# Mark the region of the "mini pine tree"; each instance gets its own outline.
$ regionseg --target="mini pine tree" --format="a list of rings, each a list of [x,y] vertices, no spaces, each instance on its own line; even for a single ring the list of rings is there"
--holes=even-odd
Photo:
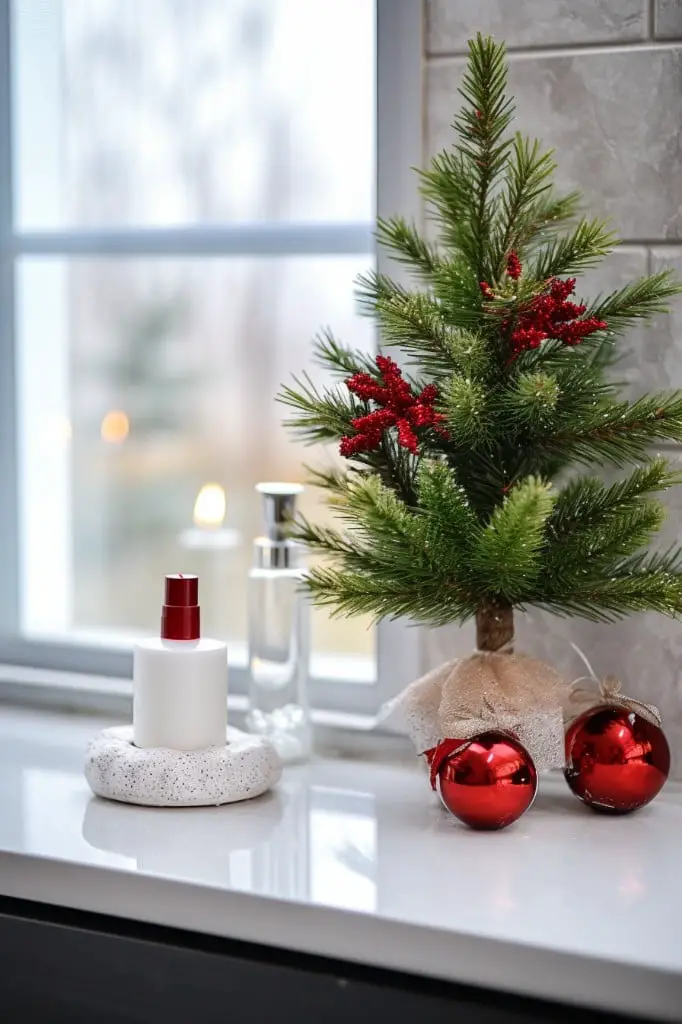
[[[480,35],[471,42],[461,92],[465,103],[454,124],[455,146],[437,155],[420,175],[422,196],[439,232],[434,245],[400,217],[378,222],[378,241],[410,270],[416,286],[408,289],[375,272],[359,278],[359,301],[378,326],[382,346],[402,349],[401,367],[383,352],[374,359],[345,348],[328,332],[316,340],[316,357],[341,380],[322,391],[303,375],[281,397],[293,411],[288,422],[308,443],[338,442],[349,469],[314,474],[343,523],[337,530],[300,519],[294,530],[309,548],[331,556],[331,563],[312,570],[308,585],[317,602],[345,615],[405,616],[433,626],[476,618],[478,650],[495,652],[513,640],[513,609],[539,606],[559,614],[607,622],[636,611],[653,610],[674,616],[682,610],[682,550],[647,553],[646,546],[663,522],[664,508],[656,494],[682,481],[663,458],[648,455],[652,442],[682,440],[682,391],[624,399],[608,370],[620,338],[632,324],[665,310],[666,300],[681,290],[667,271],[650,275],[593,300],[573,301],[577,275],[601,261],[617,243],[604,221],[578,216],[579,194],[558,195],[552,187],[553,156],[536,141],[508,131],[515,107],[506,93],[507,71],[504,46]],[[635,465],[628,475],[608,486],[583,468]]]

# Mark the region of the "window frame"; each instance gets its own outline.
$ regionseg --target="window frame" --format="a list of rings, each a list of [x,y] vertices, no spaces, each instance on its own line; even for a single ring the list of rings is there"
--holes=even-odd
[[[24,255],[105,256],[242,256],[367,254],[374,252],[372,224],[356,223],[322,224],[245,224],[172,228],[34,231],[15,231],[13,222],[12,83],[11,0],[0,0],[0,481],[0,677],[0,696],[26,687],[26,669],[35,669],[44,680],[51,673],[63,673],[81,679],[91,708],[98,692],[106,697],[106,682],[132,678],[132,650],[22,638],[19,631],[20,606],[17,369],[15,346],[15,264]],[[420,0],[376,0],[376,205],[378,217],[398,212],[419,222],[420,206],[412,168],[422,163],[422,64],[423,12]],[[312,676],[309,696],[315,709],[369,716],[420,672],[419,631],[404,622],[381,621],[376,628],[376,683],[362,683],[336,678]],[[230,693],[244,696],[247,691],[247,666],[230,664]],[[78,684],[69,686],[70,704],[78,705]],[[376,253],[378,270],[387,271],[385,255]],[[389,269],[393,277],[401,276],[394,263]],[[46,693],[56,684],[42,681]]]

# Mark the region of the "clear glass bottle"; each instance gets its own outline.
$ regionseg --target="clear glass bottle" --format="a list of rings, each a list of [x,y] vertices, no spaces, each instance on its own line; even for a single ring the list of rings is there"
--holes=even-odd
[[[249,730],[270,738],[285,763],[301,762],[309,758],[312,746],[312,733],[307,695],[310,646],[309,637],[309,603],[300,586],[305,574],[301,546],[286,536],[286,523],[294,515],[296,498],[304,489],[298,484],[263,483],[255,488],[263,497],[265,535],[256,539],[254,545],[254,565],[249,574],[248,611],[249,685],[249,709],[247,720]]]

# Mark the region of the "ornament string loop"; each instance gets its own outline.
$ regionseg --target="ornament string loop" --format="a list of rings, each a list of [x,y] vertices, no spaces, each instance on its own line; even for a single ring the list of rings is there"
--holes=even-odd
[[[570,645],[582,660],[589,672],[589,676],[578,677],[571,683],[569,701],[573,704],[583,704],[585,709],[602,704],[613,704],[639,714],[648,721],[660,727],[662,719],[659,710],[654,706],[622,693],[620,680],[615,675],[607,675],[601,681],[597,676],[585,654],[575,643],[571,642]],[[579,686],[582,682],[594,682],[597,690]]]
[[[662,720],[660,713],[656,707],[647,703],[621,693],[621,682],[614,676],[606,676],[600,686],[600,692],[605,701],[623,706],[629,710],[640,714],[654,724],[660,727]]]

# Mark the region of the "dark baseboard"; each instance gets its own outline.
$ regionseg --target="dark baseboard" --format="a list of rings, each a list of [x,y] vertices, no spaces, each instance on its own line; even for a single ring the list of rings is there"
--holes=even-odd
[[[0,1020],[5,1024],[67,1022],[71,1024],[298,1024],[488,1024],[558,1024],[593,1021],[597,1024],[612,1024],[625,1018],[462,985],[438,982],[409,975],[193,933],[7,898],[0,896]]]

